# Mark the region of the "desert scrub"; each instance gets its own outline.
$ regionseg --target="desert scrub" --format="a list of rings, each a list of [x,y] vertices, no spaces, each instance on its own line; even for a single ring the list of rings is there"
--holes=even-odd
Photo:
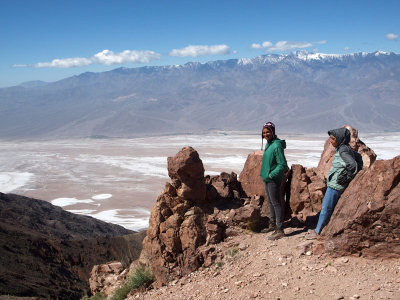
[[[100,292],[90,297],[84,296],[84,297],[80,299],[82,300],[106,300],[107,298],[107,297],[104,292]]]
[[[145,266],[141,265],[140,265],[136,267],[128,278],[125,284],[120,287],[115,293],[111,299],[114,300],[121,300],[125,299],[129,292],[140,287],[150,285],[153,281],[153,277],[151,272],[149,268]]]
[[[246,226],[246,230],[247,230],[251,232],[260,232],[260,222],[257,220],[249,220],[248,222],[247,220]]]
[[[228,257],[233,258],[238,254],[239,250],[237,247],[232,247],[234,248],[229,249],[227,252]]]

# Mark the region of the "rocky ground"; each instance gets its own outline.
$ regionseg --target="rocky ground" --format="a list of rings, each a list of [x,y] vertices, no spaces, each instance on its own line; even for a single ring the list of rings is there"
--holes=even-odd
[[[305,239],[306,231],[296,228],[286,228],[286,238],[275,241],[268,241],[269,234],[246,232],[239,236],[231,237],[216,246],[218,252],[224,257],[209,268],[203,268],[169,284],[168,286],[143,292],[132,293],[127,299],[275,299],[400,299],[400,259],[384,260],[371,260],[355,256],[336,258],[325,256],[319,256],[312,253],[313,245]]]

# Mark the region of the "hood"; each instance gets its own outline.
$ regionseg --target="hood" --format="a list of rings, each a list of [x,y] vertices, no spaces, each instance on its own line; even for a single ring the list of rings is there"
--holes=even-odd
[[[282,148],[285,149],[286,149],[286,142],[287,141],[283,140],[277,138],[273,140],[272,143],[276,143],[281,144]]]
[[[336,139],[338,143],[338,145],[336,149],[338,149],[341,145],[348,144],[350,140],[350,131],[346,128],[339,128],[337,129],[329,130],[328,133],[328,135],[333,135]]]

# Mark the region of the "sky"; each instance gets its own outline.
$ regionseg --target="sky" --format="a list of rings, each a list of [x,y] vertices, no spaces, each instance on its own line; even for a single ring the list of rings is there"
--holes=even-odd
[[[133,68],[138,67],[183,64],[194,61],[203,63],[210,61],[237,58],[252,58],[267,54],[288,54],[299,50],[333,54],[382,51],[400,54],[400,0],[334,0],[330,1],[298,0],[189,0],[185,1],[159,0],[0,0],[0,87],[14,86],[29,81],[41,80],[51,82],[86,72],[102,72],[121,67]]]

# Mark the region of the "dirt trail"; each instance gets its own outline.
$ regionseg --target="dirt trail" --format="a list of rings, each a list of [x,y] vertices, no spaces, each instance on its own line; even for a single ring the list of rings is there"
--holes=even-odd
[[[224,258],[209,268],[204,268],[172,282],[167,286],[157,289],[131,295],[128,299],[205,299],[209,300],[220,299],[367,299],[400,299],[400,259],[386,260],[371,260],[355,256],[338,258],[320,257],[313,255],[311,250],[297,247],[306,243],[304,232],[289,228],[284,231],[290,235],[277,241],[268,241],[269,234],[244,233],[239,236],[234,237],[216,246],[218,251],[225,254]]]

